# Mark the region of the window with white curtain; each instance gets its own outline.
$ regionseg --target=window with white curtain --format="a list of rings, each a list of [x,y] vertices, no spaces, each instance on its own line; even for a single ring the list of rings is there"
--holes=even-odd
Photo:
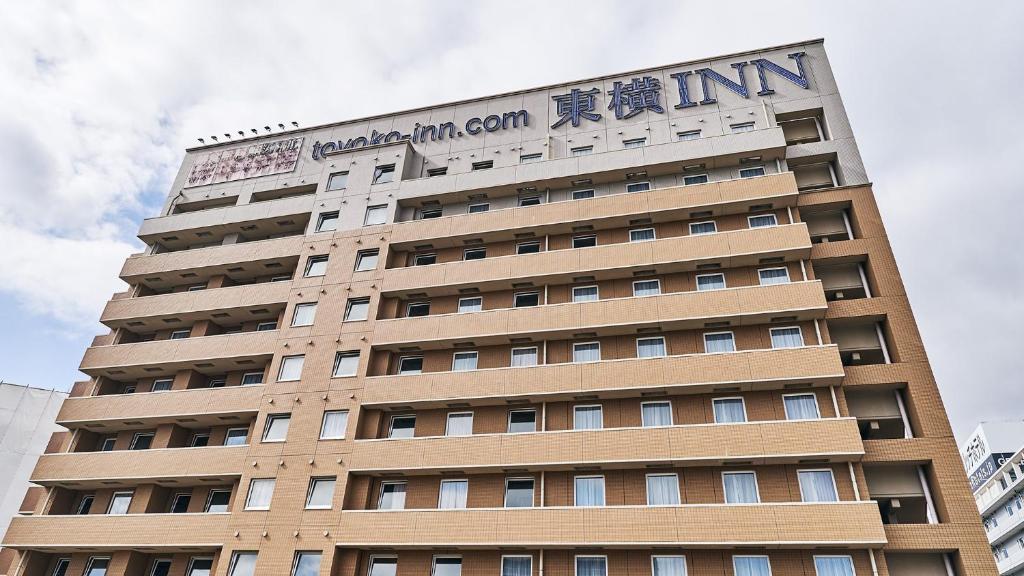
[[[457,413],[448,413],[445,434],[447,436],[468,436],[473,434],[473,412],[459,412]]]
[[[380,494],[378,502],[378,509],[385,510],[389,510],[404,509],[405,505],[406,490],[407,486],[406,482],[385,482],[381,484]]]
[[[769,560],[768,556],[733,556],[734,576],[771,576],[771,572]]]
[[[636,338],[637,358],[645,358],[662,357],[666,355],[666,345],[664,337],[648,337],[644,338]]]
[[[808,420],[819,419],[820,415],[816,396],[813,392],[803,394],[791,394],[783,396],[785,412],[787,420]]]
[[[777,219],[775,214],[763,214],[765,215],[749,216],[748,221],[749,228],[770,227],[777,226]]]
[[[647,505],[652,506],[659,506],[680,505],[680,499],[678,477],[676,474],[649,474],[646,476],[647,496]]]
[[[739,423],[747,421],[744,400],[739,396],[734,398],[717,398],[713,399],[713,408],[715,423]]]
[[[784,328],[773,328],[770,330],[772,346],[773,349],[802,347],[804,344],[801,331],[799,327],[786,327]]]
[[[671,426],[672,422],[671,401],[657,401],[655,402],[645,402],[641,403],[642,427],[648,427]]]
[[[576,556],[575,561],[575,576],[607,576],[607,558],[604,556]]]
[[[629,234],[630,242],[639,242],[655,240],[656,238],[656,233],[654,228],[643,228],[637,229],[630,230]]]
[[[298,381],[301,377],[304,361],[304,355],[283,356],[279,370],[278,381]]]
[[[458,305],[458,312],[461,313],[482,311],[482,297],[471,297],[469,298],[460,298]]]
[[[684,556],[659,556],[651,556],[652,566],[652,576],[686,576],[687,572],[686,561]]]
[[[598,286],[580,286],[572,288],[572,302],[579,302],[594,301],[599,299]]]
[[[605,506],[605,480],[603,476],[576,476],[574,484],[574,505],[582,507],[596,507]]]
[[[798,470],[798,477],[801,494],[801,498],[803,502],[834,502],[838,501],[838,497],[833,474],[831,470]]]
[[[468,480],[441,480],[438,505],[438,509],[459,509],[466,508],[467,504],[468,488]]]
[[[759,503],[759,496],[755,472],[725,472],[722,474],[725,497],[726,504],[736,504]]]
[[[715,221],[707,221],[703,222],[689,223],[689,231],[690,235],[699,235],[717,233],[717,225]]]
[[[127,514],[130,506],[133,494],[132,492],[115,492],[112,497],[108,507],[107,514],[114,515],[120,515]]]
[[[660,280],[653,280],[635,281],[633,284],[633,296],[637,297],[659,295],[661,294]]]
[[[336,353],[334,368],[332,373],[332,377],[344,377],[355,376],[358,370],[360,357],[359,351],[344,351]]]
[[[538,362],[538,347],[522,347],[520,348],[513,348],[511,354],[511,367],[537,366]]]
[[[588,343],[575,343],[573,346],[573,362],[578,363],[595,362],[600,361],[601,357],[600,350],[600,342],[590,342]]]
[[[717,273],[715,274],[698,275],[696,278],[698,291],[717,290],[726,288],[725,274]]]
[[[251,480],[245,506],[245,510],[269,510],[276,481],[272,478],[264,478],[262,479],[253,479]]]
[[[532,576],[532,556],[503,556],[502,561],[501,576]]]
[[[307,496],[306,509],[330,509],[332,506],[336,481],[336,477],[320,477],[311,479]]]
[[[817,576],[854,576],[855,572],[851,556],[814,556],[815,569]]]
[[[320,439],[344,439],[347,426],[348,414],[348,410],[335,410],[331,411],[325,411],[323,416]]]
[[[603,411],[601,405],[588,405],[584,406],[574,406],[574,430],[599,429],[603,428]]]
[[[474,351],[475,352],[458,352],[453,355],[453,360],[452,371],[469,371],[477,369],[478,353]]]
[[[758,273],[759,277],[759,284],[763,286],[768,285],[790,283],[788,269],[784,267],[780,267],[778,268],[759,269]]]
[[[397,570],[397,558],[393,556],[371,556],[370,561],[370,566],[368,572],[368,576],[396,576]]]
[[[433,560],[432,576],[461,576],[462,558],[450,556],[435,556]]]
[[[709,353],[736,352],[734,336],[732,332],[719,332],[715,333],[704,333],[705,352]]]
[[[316,301],[311,303],[302,303],[296,304],[293,311],[293,315],[291,323],[292,327],[313,325],[317,307]]]
[[[535,482],[533,478],[507,478],[506,482],[504,503],[505,507],[534,507],[534,488]]]

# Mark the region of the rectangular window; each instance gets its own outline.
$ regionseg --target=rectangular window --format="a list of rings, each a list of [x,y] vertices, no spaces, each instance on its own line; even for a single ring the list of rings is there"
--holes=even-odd
[[[302,303],[296,304],[293,313],[291,324],[292,327],[303,326],[309,326],[313,324],[317,306],[316,302],[310,303]]]
[[[755,129],[755,122],[744,122],[730,125],[731,133],[738,133],[754,131]]]
[[[370,298],[354,298],[348,300],[344,317],[344,321],[362,321],[367,320],[370,302]]]
[[[155,435],[154,433],[136,433],[133,438],[129,447],[130,450],[145,450],[150,448]]]
[[[733,556],[734,576],[771,576],[771,570],[768,556]]]
[[[99,451],[113,451],[116,443],[116,437],[107,437],[109,438],[104,438],[101,444]]]
[[[778,225],[776,214],[762,214],[764,215],[748,216],[748,224],[749,228],[772,227]]]
[[[339,211],[334,211],[330,212],[326,212],[319,214],[316,228],[316,232],[333,231],[337,230],[339,218]]]
[[[438,504],[438,509],[463,509],[467,507],[468,485],[468,480],[441,480],[440,485]]]
[[[190,445],[192,447],[203,447],[208,446],[210,438],[210,433],[199,433],[197,434],[193,434]]]
[[[133,394],[137,391],[137,386],[134,384],[129,384],[131,385],[126,385],[122,388],[121,393],[124,394]],[[151,341],[153,340],[149,340],[147,341]]]
[[[594,507],[605,506],[605,478],[602,476],[577,476],[574,480],[574,506]]]
[[[462,559],[458,556],[433,556],[431,576],[461,576],[461,571]]]
[[[440,207],[433,207],[429,208],[425,207],[419,210],[419,219],[431,219],[438,218],[442,217],[443,213],[443,209]]]
[[[436,254],[432,253],[425,254],[419,254],[415,255],[413,263],[414,266],[419,266],[432,265],[436,263]]]
[[[596,235],[583,235],[581,236],[574,236],[572,240],[572,248],[583,248],[597,246]]]
[[[573,343],[573,362],[577,363],[596,362],[601,360],[600,346],[600,342],[590,342],[586,343]]]
[[[423,356],[414,356],[412,357],[402,357],[399,361],[399,374],[418,374],[422,373],[423,361]]]
[[[447,417],[445,436],[469,436],[473,434],[473,412],[460,412],[456,413],[449,413]]]
[[[650,190],[651,186],[649,182],[637,182],[635,183],[631,183],[626,185],[626,192],[629,193],[645,192]]]
[[[179,493],[174,495],[169,511],[169,513],[187,513],[191,498],[191,493]]]
[[[396,576],[397,570],[397,558],[393,556],[374,556],[370,556],[370,565],[367,576]]]
[[[88,562],[83,576],[106,576],[110,560],[109,558],[103,558],[91,557]]]
[[[855,576],[853,562],[851,556],[814,556],[815,571],[817,576]]]
[[[647,358],[662,357],[666,356],[666,343],[664,337],[648,337],[644,338],[637,338],[636,342],[637,352],[637,358]]]
[[[539,305],[539,292],[529,292],[527,293],[518,293],[514,294],[513,307],[517,308],[524,307],[533,307]]]
[[[405,502],[407,482],[381,482],[380,496],[378,503],[378,509],[385,510],[399,510],[405,508]]]
[[[348,171],[342,172],[332,173],[329,177],[327,185],[327,191],[340,190],[346,188],[347,185]]]
[[[765,170],[763,166],[757,166],[748,168],[740,169],[739,174],[740,178],[747,178],[763,176],[765,175]]]
[[[836,502],[839,500],[832,470],[798,470],[798,477],[802,502]]]
[[[656,239],[655,228],[643,228],[641,229],[634,229],[629,231],[630,242],[636,242],[651,241]]]
[[[820,415],[816,395],[813,393],[804,393],[800,394],[791,394],[783,396],[785,412],[787,420],[810,420],[819,419]]]
[[[273,414],[268,415],[262,439],[263,442],[284,442],[286,439],[290,422],[290,414]]]
[[[645,280],[643,281],[637,281],[633,282],[633,296],[637,297],[659,295],[661,294],[660,280]]]
[[[572,302],[580,302],[595,301],[599,299],[599,295],[598,286],[594,285],[595,286],[580,286],[572,288]]]
[[[691,130],[689,131],[677,132],[677,141],[685,141],[696,140],[701,138],[701,130]]]
[[[570,153],[572,157],[577,157],[582,156],[589,155],[593,153],[593,146],[583,146],[571,148]]]
[[[489,211],[489,203],[475,203],[468,205],[468,213],[472,214],[475,213],[483,213]]]
[[[528,433],[536,431],[536,410],[530,409],[525,410],[509,410],[507,433]]]
[[[197,558],[195,557],[190,559],[189,565],[186,572],[186,576],[210,576],[213,562],[212,558]]]
[[[542,160],[542,154],[538,153],[532,154],[526,154],[520,156],[520,162],[521,164],[537,162]]]
[[[318,255],[316,256],[310,256],[307,260],[304,272],[304,277],[313,277],[325,275],[329,256],[327,255]]]
[[[255,567],[257,556],[257,552],[233,552],[228,571],[228,576],[255,576]]]
[[[723,472],[722,474],[725,498],[725,503],[730,504],[747,504],[759,502],[759,495],[755,472]]]
[[[311,479],[305,507],[307,509],[331,509],[332,507],[336,481],[336,477],[320,477]]]
[[[407,305],[406,314],[407,317],[419,317],[428,316],[430,312],[430,302],[418,302],[416,303],[410,303]]]
[[[584,190],[577,190],[573,191],[571,196],[573,200],[578,200],[594,198],[595,196],[595,190],[591,189]]]
[[[304,355],[295,355],[293,356],[283,356],[277,380],[280,382],[287,381],[295,381],[300,380],[304,362]]]
[[[437,168],[427,169],[427,176],[430,177],[442,176],[447,174],[447,167],[441,167]]]
[[[528,196],[523,196],[519,197],[518,202],[518,207],[524,207],[537,205],[541,205],[541,200],[539,196],[535,195],[530,195]]]
[[[698,174],[694,175],[683,176],[683,184],[686,186],[693,185],[704,184],[708,183],[709,179],[707,174]]]
[[[747,422],[744,399],[740,397],[733,398],[717,398],[713,399],[713,408],[715,424],[738,423]]]
[[[732,332],[720,332],[716,333],[704,333],[705,352],[709,353],[732,352],[736,352],[734,337]]]
[[[169,337],[170,340],[185,339],[189,338],[190,334],[190,329],[184,329],[182,330],[178,330],[172,331]]]
[[[249,489],[246,500],[245,510],[269,510],[276,482],[274,478],[264,478],[260,479],[251,479]]]
[[[786,327],[784,328],[774,328],[770,329],[771,341],[773,349],[803,347],[804,343],[800,327]]]
[[[574,413],[573,430],[579,430],[603,429],[603,410],[601,405],[582,405],[574,407]]]
[[[89,514],[91,510],[91,507],[94,501],[94,495],[85,495],[81,500],[77,509],[76,514],[80,515]]]
[[[472,163],[472,169],[473,171],[490,169],[493,168],[493,160],[489,160],[485,161],[481,161]]]
[[[477,369],[478,353],[474,351],[472,352],[458,352],[453,354],[452,371],[471,371]]]
[[[188,287],[187,291],[190,292],[194,291],[198,291],[206,289],[207,285],[208,284],[199,284]]]
[[[502,561],[501,576],[532,576],[532,556],[502,556]]]
[[[540,242],[525,242],[517,244],[516,251],[518,255],[538,253],[540,252]]]
[[[690,235],[699,235],[717,233],[717,226],[715,221],[708,221],[704,222],[689,223],[689,231]]]
[[[173,378],[165,378],[163,379],[158,379],[154,380],[151,391],[155,392],[170,391],[172,388],[173,382]]]
[[[366,208],[364,219],[364,226],[378,225],[386,223],[387,218],[387,205],[373,205]]]
[[[291,280],[291,275],[282,275],[278,276],[275,276],[270,279],[270,282],[278,282],[287,281]]]
[[[108,507],[107,514],[114,515],[120,515],[127,514],[130,506],[133,494],[132,492],[115,492],[111,499]]]
[[[346,377],[355,376],[358,371],[360,355],[359,351],[343,351],[336,354],[332,377]]]
[[[473,248],[469,249],[464,249],[464,260],[475,260],[482,259],[486,258],[486,248]]]
[[[397,415],[392,417],[389,428],[389,438],[411,438],[415,436],[416,415]]]
[[[263,379],[264,375],[263,372],[252,372],[243,374],[241,385],[245,386],[250,385],[258,385],[263,383]]]
[[[372,184],[383,184],[392,182],[394,179],[395,171],[395,167],[394,163],[389,165],[384,165],[375,167]]]
[[[379,261],[379,250],[377,249],[372,250],[358,251],[354,271],[367,271],[376,269]]]
[[[320,572],[321,562],[321,552],[296,552],[291,576],[318,576]]]
[[[324,412],[320,434],[320,440],[345,439],[347,424],[349,414],[348,410],[332,410]]]
[[[652,556],[652,576],[687,576],[685,556]]]
[[[224,446],[242,446],[246,445],[248,438],[248,428],[230,428],[226,431],[223,443]]]
[[[575,556],[575,576],[607,576],[607,558],[604,556]]]
[[[536,366],[538,363],[538,347],[520,347],[518,348],[513,348],[511,352],[511,367],[517,367]]]
[[[646,145],[646,138],[637,138],[633,139],[623,140],[623,145],[624,149],[641,148]]]
[[[277,329],[277,325],[276,321],[271,321],[267,322],[261,322],[257,324],[256,331],[272,331]]]
[[[54,570],[51,576],[66,576],[68,567],[70,563],[70,558],[59,558],[56,563]]]
[[[783,267],[775,268],[761,269],[758,271],[759,281],[761,286],[769,285],[790,283],[790,280],[787,268]]]
[[[470,297],[468,298],[460,298],[458,305],[458,313],[473,312],[477,312],[482,310],[482,297]]]
[[[646,477],[647,491],[647,506],[668,506],[680,504],[680,498],[678,478],[677,474],[648,474]]]
[[[534,507],[534,492],[535,482],[533,478],[507,478],[505,485],[505,489],[504,506],[509,508],[518,507]]]
[[[724,274],[720,273],[713,274],[697,275],[696,279],[697,289],[699,291],[718,290],[727,288]]]
[[[652,402],[641,402],[642,427],[656,427],[669,426],[673,425],[671,401],[656,401]]]

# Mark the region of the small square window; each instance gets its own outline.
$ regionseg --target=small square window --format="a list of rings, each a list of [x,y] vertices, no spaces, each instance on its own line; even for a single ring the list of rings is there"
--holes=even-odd
[[[835,502],[839,501],[835,482],[832,470],[824,469],[826,470],[798,470],[797,474],[800,488],[802,502]]]
[[[336,477],[311,478],[305,509],[331,509],[332,507],[336,481]]]
[[[244,373],[240,384],[244,386],[249,385],[258,385],[263,383],[263,379],[264,375],[263,372]]]
[[[325,275],[329,258],[329,255],[317,255],[315,256],[310,256],[307,260],[304,272],[304,277],[313,277]]]
[[[434,556],[431,576],[461,576],[461,572],[462,561],[461,557],[443,556]]]
[[[272,331],[277,329],[277,321],[268,321],[266,322],[261,322],[257,324],[256,331]]]
[[[442,480],[440,484],[438,504],[438,509],[463,509],[467,507],[468,485],[468,480]],[[460,572],[445,572],[435,569],[434,576],[440,576],[444,573],[458,575]]]
[[[595,190],[591,189],[585,190],[577,190],[572,192],[572,200],[590,199],[595,197]]]
[[[377,166],[374,171],[374,174],[372,184],[383,184],[392,182],[394,180],[395,172],[395,165],[393,164],[387,165]]]
[[[670,426],[673,424],[672,411],[672,406],[670,401],[658,401],[654,402],[645,402],[641,403],[642,427],[653,427]]]
[[[196,434],[193,434],[190,445],[192,447],[205,447],[209,445],[210,435],[209,433],[200,433]]]
[[[645,146],[646,142],[646,138],[637,138],[633,139],[623,140],[623,145],[624,149],[641,148]]]
[[[537,415],[536,410],[530,409],[525,410],[509,410],[508,433],[527,433],[536,431],[536,423]]]
[[[787,420],[815,420],[820,419],[820,413],[818,407],[817,398],[814,393],[803,393],[801,394],[793,394],[783,395],[785,415]]]
[[[794,327],[774,328],[770,329],[771,343],[773,349],[788,348],[796,348],[805,346],[804,345],[801,329],[795,326]]]
[[[634,229],[629,231],[630,242],[636,242],[651,241],[656,239],[655,228],[643,228],[641,229]]]
[[[319,215],[316,230],[317,232],[332,231],[338,230],[337,229],[339,218],[339,211],[334,211],[330,212],[324,212]]]
[[[291,576],[317,576],[320,572],[322,552],[296,552],[293,566]]]
[[[574,481],[574,505],[580,507],[600,507],[605,506],[605,478],[601,476],[575,476]],[[602,565],[602,569],[598,571],[591,567],[581,569],[580,562],[585,557],[577,556],[577,574],[598,575],[606,575],[606,566]],[[605,561],[605,557],[591,557],[595,560]]]
[[[267,416],[264,432],[262,438],[262,442],[285,442],[290,424],[290,414],[272,414]]]
[[[683,183],[687,186],[692,185],[703,184],[708,183],[709,179],[707,174],[699,174],[695,175],[689,175],[683,177]]]
[[[375,205],[367,207],[364,219],[364,226],[378,225],[386,223],[387,218],[387,205]]]
[[[739,397],[734,398],[719,398],[713,399],[714,422],[719,424],[728,423],[742,423],[747,421],[744,399]]]
[[[355,298],[348,300],[344,317],[344,321],[360,321],[367,320],[370,303],[370,298]]]
[[[115,492],[111,499],[108,507],[107,514],[112,515],[120,515],[127,514],[132,500],[133,492]]]
[[[415,255],[413,263],[414,266],[418,266],[431,265],[435,264],[437,259],[436,254],[432,253],[428,253],[426,254],[419,254]]]
[[[680,498],[678,482],[678,476],[675,474],[648,474],[646,477],[647,491],[647,505],[652,506],[671,506],[680,504]],[[652,557],[655,568],[655,576],[664,576],[672,572],[658,571],[658,560],[666,557]]]
[[[415,436],[416,415],[395,415],[391,419],[388,438],[411,438]]]
[[[784,284],[790,282],[788,271],[788,269],[784,267],[780,267],[778,268],[760,269],[758,272],[760,285],[764,286],[765,285]]]
[[[752,167],[748,168],[740,169],[739,174],[740,178],[748,178],[761,176],[765,176],[765,170],[763,166],[759,166],[757,167]]]
[[[540,153],[536,153],[532,154],[526,154],[520,156],[520,163],[523,164],[537,162],[541,161],[543,159],[543,155]]]
[[[573,430],[599,429],[603,429],[603,407],[600,405],[581,405],[574,406],[573,419]]]
[[[334,410],[330,411],[325,411],[324,413],[320,435],[320,440],[333,439],[344,439],[345,437],[349,412],[346,410]]]
[[[317,302],[312,302],[310,303],[300,303],[295,305],[291,325],[292,327],[305,326],[311,326],[314,322],[317,306]]]
[[[185,339],[189,338],[191,330],[189,329],[184,329],[182,330],[178,330],[172,331],[169,338],[170,340]]]
[[[248,438],[248,428],[231,428],[226,431],[223,446],[241,446],[246,445]]]
[[[585,235],[581,236],[574,236],[572,240],[572,248],[578,248],[593,247],[597,245],[596,235]]]
[[[428,316],[430,313],[430,302],[418,302],[416,303],[410,303],[407,305],[406,314],[407,317],[419,317]]]
[[[191,499],[191,495],[190,491],[185,493],[178,493],[173,496],[169,512],[173,514],[187,513]]]
[[[269,510],[276,482],[274,478],[264,478],[260,479],[251,479],[245,505],[245,510]]]
[[[531,307],[539,305],[539,292],[529,292],[527,293],[516,293],[514,296],[513,307],[517,308],[524,307]]]
[[[89,514],[93,503],[95,498],[94,495],[87,495],[82,497],[81,501],[80,501],[75,514],[82,515]]]
[[[155,435],[154,433],[135,433],[129,447],[130,450],[145,450],[150,448]]]
[[[754,131],[755,129],[755,122],[744,122],[730,125],[731,133],[740,133]]]
[[[458,305],[458,313],[482,311],[482,297],[470,297],[468,298],[460,298]]]
[[[512,367],[517,367],[534,366],[538,364],[538,347],[518,347],[511,350],[511,361],[510,363]]]
[[[493,168],[493,160],[489,160],[485,161],[481,161],[472,163],[472,170],[476,171],[477,170],[482,170],[489,169]]]
[[[468,205],[468,213],[472,214],[475,213],[481,213],[489,211],[489,203],[475,203]]]
[[[633,295],[636,297],[660,295],[661,293],[660,281],[656,279],[652,280],[637,281],[633,282]]]
[[[590,342],[588,343],[574,343],[573,348],[573,362],[580,363],[596,362],[601,360],[600,346],[600,342]]]
[[[771,574],[771,569],[768,556],[745,556],[733,555],[734,576],[767,576]]]
[[[701,138],[701,130],[691,130],[689,131],[677,132],[677,141],[685,141],[696,140]]]
[[[645,192],[650,190],[651,186],[649,182],[637,182],[635,183],[631,183],[626,185],[626,192],[629,193]]]
[[[445,436],[468,436],[473,434],[473,412],[454,412],[448,414],[447,417]]]
[[[110,558],[102,558],[90,557],[85,571],[83,576],[106,576],[109,564],[110,564]]]
[[[599,293],[598,286],[594,285],[595,286],[580,286],[572,288],[572,302],[583,302],[599,300]]]
[[[472,352],[457,352],[453,354],[452,371],[471,371],[477,369],[478,353],[474,351]]]
[[[440,168],[427,169],[427,177],[433,177],[446,175],[448,168],[446,167],[438,167]]]
[[[295,381],[300,380],[304,361],[304,355],[283,356],[277,381]]]
[[[539,253],[540,251],[540,242],[535,241],[533,242],[525,242],[517,244],[516,253],[520,255],[526,254]]]
[[[418,374],[422,373],[423,363],[423,356],[415,356],[413,357],[404,357],[400,358],[398,372],[400,374]]]
[[[720,332],[718,333],[708,333],[704,334],[705,353],[736,352],[734,337],[732,332]]]
[[[116,437],[109,437],[108,438],[104,438],[100,446],[99,451],[113,451],[116,443]]]
[[[376,269],[379,261],[379,250],[377,249],[372,250],[358,251],[354,271],[367,271]]]
[[[228,576],[255,576],[255,568],[257,556],[257,552],[234,552],[231,558],[228,572]],[[162,575],[152,574],[151,576],[168,576]]]
[[[541,205],[541,198],[537,195],[531,195],[527,196],[523,196],[519,197],[518,202],[518,207],[524,207],[537,205]]]
[[[589,155],[593,153],[593,146],[584,146],[578,147],[571,148],[570,152],[572,157],[577,157],[582,156]]]
[[[715,274],[698,275],[696,279],[698,291],[704,291],[726,289],[726,283],[724,274],[719,273]]]
[[[707,221],[705,222],[697,222],[689,224],[689,231],[690,235],[699,235],[717,233],[717,226],[715,221]]]
[[[646,338],[637,338],[636,345],[638,358],[649,358],[662,357],[666,356],[666,342],[664,337],[648,337]]]
[[[748,216],[748,224],[750,228],[771,227],[779,225],[775,214],[762,214],[764,215]]]
[[[337,352],[332,373],[332,377],[348,377],[355,376],[358,371],[360,355],[359,351],[344,351]]]
[[[329,176],[327,187],[327,191],[331,191],[345,189],[347,185],[348,171],[333,173]]]
[[[477,260],[486,258],[486,247],[482,248],[472,248],[464,250],[464,260]]]
[[[504,506],[508,508],[525,507],[534,507],[534,486],[535,482],[533,478],[507,478],[506,483]],[[522,576],[522,574],[508,574],[503,572],[503,576]],[[529,576],[530,572],[528,570],[525,575]]]

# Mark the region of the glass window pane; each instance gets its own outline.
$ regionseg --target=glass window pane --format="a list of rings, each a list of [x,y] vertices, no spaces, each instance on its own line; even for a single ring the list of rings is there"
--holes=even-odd
[[[627,193],[633,193],[637,192],[650,191],[651,187],[649,182],[640,182],[638,183],[627,184],[626,189]]]
[[[605,506],[605,490],[604,477],[575,477],[575,506]]]
[[[339,190],[346,187],[347,183],[348,172],[340,172],[338,173],[334,173],[330,175],[327,187],[327,191]]]
[[[752,216],[748,218],[750,228],[769,227],[777,225],[777,220],[775,214],[766,214],[768,215]]]
[[[704,184],[709,181],[707,174],[700,174],[698,175],[684,176],[684,185],[691,185]]]
[[[315,303],[303,303],[295,305],[291,326],[308,326],[313,324],[315,316],[317,304]]]
[[[309,492],[307,499],[306,508],[311,508],[326,509],[331,508],[332,504],[336,480],[333,476],[328,478],[315,478],[311,480]]]
[[[655,230],[651,228],[644,229],[632,230],[630,232],[630,241],[633,242],[650,241],[656,239]]]
[[[231,566],[229,570],[229,576],[254,576],[255,572],[255,567],[257,556],[257,552],[234,552],[232,559]]]
[[[759,281],[760,285],[768,285],[789,283],[788,269],[785,268],[759,269]]]
[[[360,299],[352,299],[348,301],[346,312],[344,319],[346,321],[356,321],[367,320],[370,302],[368,298],[362,298]]]
[[[699,291],[723,289],[726,288],[726,282],[723,274],[712,274],[710,275],[701,275],[697,276],[697,290]]]
[[[404,483],[382,483],[380,499],[378,506],[379,509],[404,509],[406,490],[406,484]]]
[[[266,426],[263,437],[263,441],[285,441],[290,423],[290,416],[286,415],[272,415],[268,417]]]
[[[91,558],[84,576],[104,576],[106,575],[109,562],[109,558]]]
[[[532,556],[504,556],[502,559],[502,565],[501,576],[532,576]]]
[[[817,576],[853,576],[855,575],[851,556],[815,556],[814,559],[816,572]]]
[[[366,226],[384,224],[386,221],[386,217],[387,205],[380,205],[378,206],[373,206],[367,207],[364,220],[364,225]]]
[[[534,366],[538,364],[538,349],[534,347],[528,348],[516,348],[512,349],[511,362],[511,366],[515,367],[530,366]]]
[[[319,576],[321,560],[321,552],[301,552],[296,555],[295,565],[293,571],[292,576]]]
[[[475,352],[459,352],[461,353],[454,353],[452,371],[469,371],[477,369],[478,354]]]
[[[607,576],[607,561],[605,557],[589,556],[576,556],[576,567],[575,576]]]
[[[783,397],[786,416],[787,420],[801,420],[816,419],[820,418],[816,395],[812,394],[802,394],[798,395],[788,395]]]
[[[790,328],[777,328],[771,329],[771,340],[773,349],[802,347],[804,344],[800,328],[798,327],[792,327]]]
[[[248,429],[244,428],[235,428],[227,430],[223,444],[226,446],[239,446],[247,444]]]
[[[307,259],[306,267],[303,275],[307,277],[322,276],[325,274],[328,261],[328,256],[312,256]]]
[[[657,337],[659,338],[643,338],[637,339],[637,358],[643,358],[662,357],[666,355],[665,338]]]
[[[279,371],[278,381],[294,381],[300,379],[304,362],[304,355],[297,355],[295,356],[287,356],[282,358],[282,362]]]
[[[414,437],[415,433],[416,416],[394,416],[392,419],[389,434],[389,438],[409,438]]]
[[[679,505],[680,503],[678,479],[677,475],[673,474],[647,475],[647,504],[652,506],[659,505]]]
[[[336,212],[326,212],[319,215],[316,229],[317,232],[330,231],[335,231],[337,228],[339,217],[339,213],[335,211]]]
[[[652,556],[652,568],[653,576],[686,576],[686,565],[685,558],[681,556]]]
[[[458,311],[460,312],[474,312],[482,310],[482,298],[478,297],[473,298],[466,298],[460,299]]]
[[[355,271],[364,271],[376,269],[378,265],[379,253],[378,249],[371,251],[367,251],[358,253]]]
[[[532,507],[534,504],[534,479],[508,479],[506,482],[505,507]]]
[[[660,280],[649,280],[647,281],[638,281],[633,283],[633,294],[637,297],[658,295],[661,293],[660,288]]]
[[[132,493],[115,493],[112,498],[108,510],[108,514],[115,515],[127,514],[132,498]]]
[[[349,412],[345,410],[340,410],[336,411],[325,411],[323,419],[320,439],[343,439],[345,436]]]
[[[514,410],[509,412],[509,418],[508,433],[519,433],[532,432],[536,431],[536,410]]]
[[[333,377],[341,377],[356,376],[358,369],[360,356],[358,352],[339,352],[336,356],[335,364],[333,373]]]
[[[668,426],[672,426],[672,420],[671,403],[667,401],[663,402],[651,402],[643,403],[641,407],[642,413],[642,425],[645,427]]]
[[[433,576],[461,576],[461,558],[451,557],[434,557]]]
[[[720,398],[713,400],[714,415],[716,423],[738,423],[746,421],[745,408],[743,398]]]
[[[473,425],[473,413],[450,413],[447,418],[446,436],[465,436],[472,435]]]
[[[755,474],[752,472],[741,472],[737,473],[727,473],[723,474],[723,480],[725,491],[725,499],[727,504],[750,503],[756,503],[759,501]]]
[[[603,415],[602,406],[598,405],[596,406],[576,406],[574,409],[574,430],[599,429],[603,428]]]
[[[371,557],[371,565],[369,571],[368,576],[396,576],[397,568],[397,558],[391,557]]]
[[[690,234],[695,235],[708,234],[717,232],[717,224],[713,221],[709,221],[707,222],[691,223],[689,226]]]
[[[594,301],[599,299],[598,290],[598,286],[587,286],[585,287],[574,287],[572,290],[573,302],[577,302]]]
[[[438,508],[443,509],[459,509],[466,508],[468,492],[468,480],[445,480],[441,482]]]
[[[735,347],[734,338],[732,333],[710,333],[704,335],[705,347],[705,353],[735,352]]]
[[[423,361],[423,357],[406,357],[400,359],[399,372],[401,374],[418,374],[422,372]]]
[[[245,507],[247,510],[258,509],[268,509],[270,505],[276,481],[273,479],[251,479]]]
[[[588,343],[574,344],[573,353],[573,361],[577,363],[588,362],[593,362],[600,361],[600,344],[595,342],[596,343]]]
[[[771,576],[770,564],[767,556],[734,556],[733,560],[735,576]]]
[[[590,189],[586,190],[578,190],[572,192],[572,199],[575,200],[594,198],[595,196],[595,190]]]
[[[166,559],[159,559],[154,562],[150,576],[170,576],[171,561]],[[55,571],[54,576],[58,576],[58,572]],[[59,572],[60,576],[63,576],[64,572]]]
[[[802,502],[834,502],[838,501],[833,475],[831,471],[827,470],[803,470],[798,472],[798,476],[801,493]]]
[[[222,490],[210,491],[206,512],[215,513],[220,513],[227,512],[231,494],[230,491]]]

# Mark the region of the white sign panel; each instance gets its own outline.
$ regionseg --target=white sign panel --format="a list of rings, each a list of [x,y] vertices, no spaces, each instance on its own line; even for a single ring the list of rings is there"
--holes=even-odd
[[[304,137],[295,137],[281,140],[254,144],[247,146],[214,151],[197,158],[186,180],[185,187],[191,187],[240,180],[255,177],[292,172],[296,166]]]

